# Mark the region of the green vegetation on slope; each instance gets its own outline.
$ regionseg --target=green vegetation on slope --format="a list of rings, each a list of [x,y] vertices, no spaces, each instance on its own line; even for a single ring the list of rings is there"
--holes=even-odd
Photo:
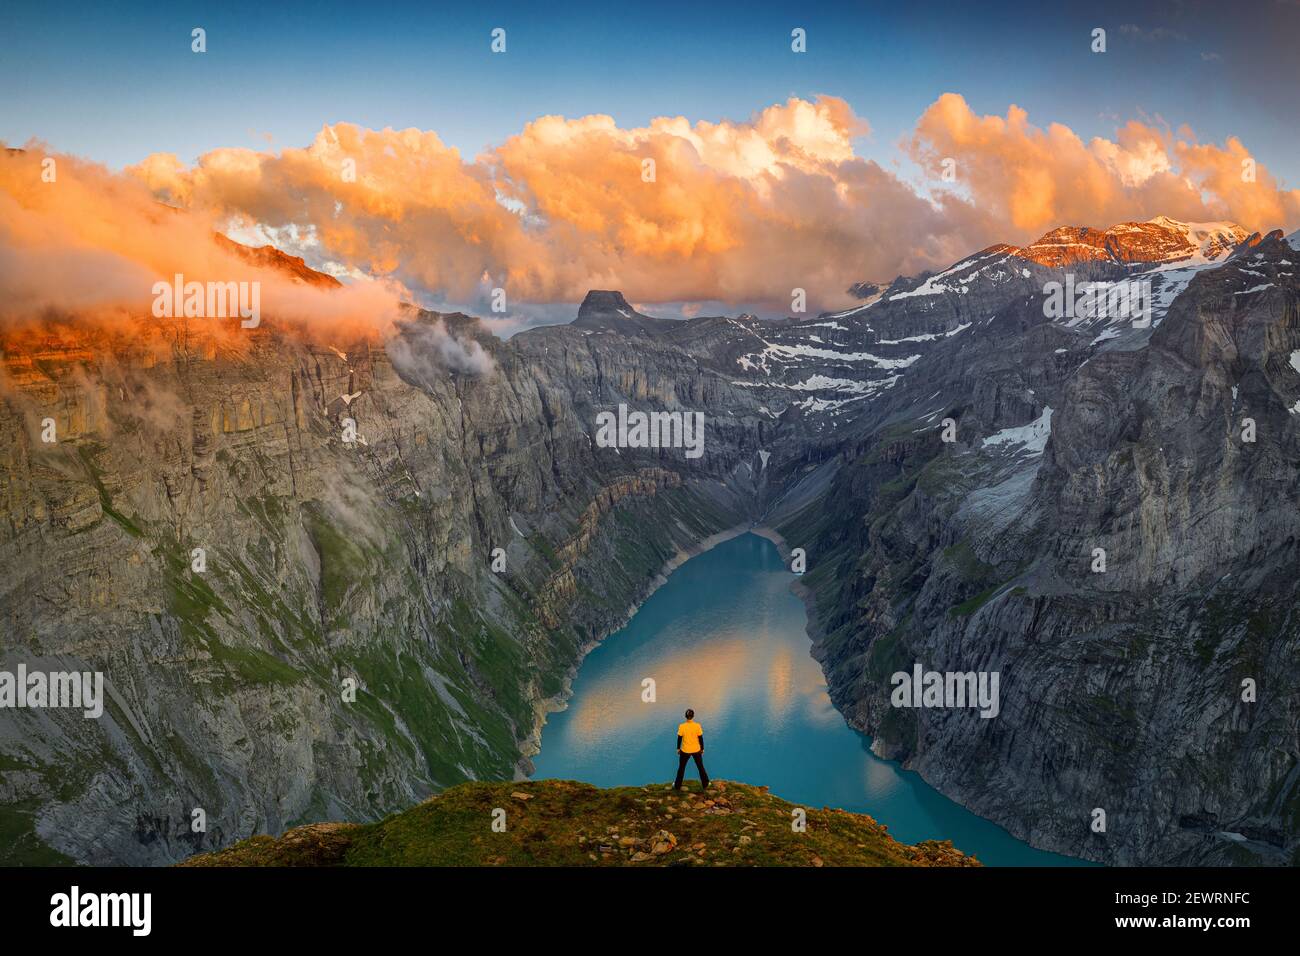
[[[48,846],[38,835],[35,828],[35,817],[39,804],[34,798],[0,805],[0,866],[8,867],[25,866],[62,866],[73,865],[74,861]]]
[[[954,849],[950,841],[928,841],[912,846],[897,842],[870,816],[831,809],[802,808],[773,796],[765,788],[718,780],[704,793],[693,782],[678,794],[665,784],[604,789],[572,781],[547,780],[522,783],[467,783],[452,788],[411,809],[374,824],[316,824],[290,830],[281,837],[257,836],[223,850],[190,858],[182,866],[611,866],[634,865],[768,866],[978,866],[978,861]],[[504,810],[505,831],[493,832],[494,811]],[[792,825],[800,808],[806,815],[806,829],[797,833]]]

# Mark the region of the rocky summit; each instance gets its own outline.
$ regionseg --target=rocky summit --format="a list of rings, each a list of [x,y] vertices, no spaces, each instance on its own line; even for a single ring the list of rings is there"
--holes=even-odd
[[[806,555],[813,649],[844,718],[944,793],[1038,847],[1114,864],[1298,863],[1300,650],[1296,566],[1300,526],[1300,240],[1162,219],[1099,230],[1058,229],[1028,247],[992,246],[937,272],[880,285],[849,276],[861,304],[817,317],[653,319],[613,292],[591,292],[573,324],[532,329],[501,342],[472,317],[414,311],[393,338],[319,341],[279,329],[273,315],[236,340],[147,319],[80,333],[56,326],[5,333],[0,652],[32,669],[104,674],[104,713],[93,721],[70,709],[0,709],[0,862],[170,863],[270,832],[231,852],[335,861],[526,860],[537,821],[520,824],[501,849],[467,840],[424,857],[417,821],[463,799],[476,815],[492,801],[526,821],[549,801],[596,799],[586,788],[513,783],[531,802],[473,783],[375,828],[293,829],[380,819],[466,781],[508,781],[527,772],[542,722],[587,650],[620,625],[666,569],[721,531],[763,524]],[[633,788],[600,798],[621,804],[618,835],[576,829],[563,851],[579,862],[624,862],[686,839],[659,790]],[[890,707],[890,675],[919,663],[935,672],[999,672],[1001,705],[995,720],[968,709]],[[594,440],[597,415],[619,409],[703,414],[703,455],[667,445],[605,448]],[[1076,274],[1088,280],[1149,282],[1153,313],[1145,324],[1090,308],[1049,319],[1043,290]],[[399,859],[373,841],[390,824],[411,850]],[[735,848],[706,841],[705,863]],[[826,847],[825,864],[861,862]]]

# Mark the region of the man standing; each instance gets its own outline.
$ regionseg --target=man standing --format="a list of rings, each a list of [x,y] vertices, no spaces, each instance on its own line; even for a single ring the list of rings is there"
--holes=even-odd
[[[694,711],[688,708],[685,712],[686,721],[678,726],[677,749],[679,760],[679,765],[673,790],[680,790],[686,765],[689,759],[694,759],[701,782],[701,789],[708,789],[709,779],[702,762],[703,748],[703,731],[701,725],[694,720]]]

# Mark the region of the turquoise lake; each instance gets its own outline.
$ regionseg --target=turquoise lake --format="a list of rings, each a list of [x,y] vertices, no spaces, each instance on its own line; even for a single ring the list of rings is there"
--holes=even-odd
[[[1034,866],[1089,865],[1082,861],[1035,849],[938,793],[916,774],[869,753],[870,738],[851,729],[830,701],[819,664],[810,657],[804,605],[789,589],[793,579],[772,542],[752,533],[733,538],[682,564],[621,629],[592,651],[580,666],[566,710],[548,715],[534,777],[574,779],[600,786],[621,786],[671,780],[676,771],[676,728],[686,707],[692,707],[705,732],[705,766],[711,778],[765,785],[783,799],[818,807],[829,806],[872,814],[901,842],[946,838],[987,865]],[[656,702],[642,702],[642,680],[655,680]],[[693,763],[688,766],[684,786],[696,790],[699,786]]]

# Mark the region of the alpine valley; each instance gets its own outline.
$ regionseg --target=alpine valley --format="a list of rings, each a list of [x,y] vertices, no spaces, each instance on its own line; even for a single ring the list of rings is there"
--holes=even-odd
[[[503,781],[527,774],[546,712],[560,701],[584,653],[619,626],[680,558],[735,528],[766,527],[784,550],[804,549],[811,644],[844,719],[940,791],[1038,847],[1112,864],[1298,864],[1300,855],[1300,413],[1300,235],[1252,234],[1230,223],[1185,223],[1163,218],[1104,229],[1060,227],[1029,246],[994,245],[939,271],[877,285],[846,275],[861,304],[841,312],[776,320],[708,315],[678,322],[642,314],[615,291],[590,291],[571,324],[533,328],[501,341],[470,316],[415,311],[389,340],[314,341],[286,333],[271,314],[236,336],[213,336],[210,320],[139,320],[94,332],[61,325],[5,332],[0,420],[0,665],[37,671],[103,673],[103,717],[91,721],[74,709],[0,709],[0,861],[162,864],[315,821],[371,822],[466,780]],[[1001,710],[890,707],[890,675],[919,663],[938,672],[999,672]],[[1068,280],[1150,282],[1150,323],[1089,312],[1047,319],[1044,288]],[[702,449],[597,443],[598,415],[703,414]],[[270,247],[250,253],[322,288],[334,281]],[[1091,830],[1093,808],[1106,808],[1107,832]],[[43,419],[54,419],[59,441],[41,441]],[[204,809],[207,832],[192,830],[193,808]]]

